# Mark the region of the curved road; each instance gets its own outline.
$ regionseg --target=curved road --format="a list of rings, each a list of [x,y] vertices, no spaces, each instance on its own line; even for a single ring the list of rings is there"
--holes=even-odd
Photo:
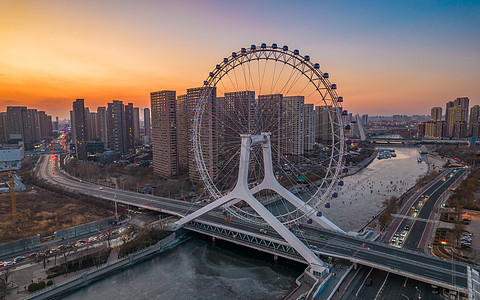
[[[304,226],[304,229],[296,231],[297,236],[307,245],[311,245],[319,253],[348,259],[355,262],[387,271],[404,275],[437,285],[455,289],[466,292],[467,286],[467,265],[457,262],[452,266],[451,261],[429,256],[425,254],[389,246],[382,243],[369,241],[311,226]],[[203,206],[183,201],[103,187],[81,181],[70,176],[58,169],[58,159],[52,160],[52,156],[46,155],[41,158],[36,170],[36,176],[45,180],[52,184],[70,191],[94,196],[103,199],[163,212],[178,216],[184,216],[198,209]],[[226,222],[220,212],[202,216],[198,218],[199,222],[212,224],[220,227],[229,228],[262,238],[267,239],[285,244],[282,238],[272,230],[268,230],[267,234],[261,234],[259,226],[238,221]]]

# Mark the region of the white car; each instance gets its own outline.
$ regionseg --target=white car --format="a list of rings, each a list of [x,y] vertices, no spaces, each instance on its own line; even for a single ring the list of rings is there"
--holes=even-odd
[[[99,187],[98,190],[103,190],[103,187]]]

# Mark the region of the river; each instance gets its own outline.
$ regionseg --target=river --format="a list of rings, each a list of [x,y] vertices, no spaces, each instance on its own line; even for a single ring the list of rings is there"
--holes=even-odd
[[[273,262],[273,256],[226,242],[218,241],[214,243],[208,238],[203,238],[193,235],[191,238],[172,249],[152,257],[129,268],[93,283],[64,297],[64,299],[113,299],[117,300],[144,299],[281,299],[286,296],[293,287],[295,280],[304,270],[304,265],[284,260]]]
[[[295,279],[303,270],[304,266],[288,261],[273,262],[272,256],[221,241],[213,243],[207,238],[195,236],[172,249],[148,259],[120,272],[93,283],[66,296],[65,299],[245,299],[278,299],[284,297],[294,285]],[[357,230],[382,209],[382,202],[388,197],[399,196],[414,184],[418,177],[424,175],[427,171],[426,163],[417,163],[418,147],[394,147],[389,147],[396,150],[397,157],[380,160],[376,159],[368,166],[356,174],[344,178],[345,186],[339,190],[339,197],[331,202],[331,208],[322,210],[323,214],[346,231]]]

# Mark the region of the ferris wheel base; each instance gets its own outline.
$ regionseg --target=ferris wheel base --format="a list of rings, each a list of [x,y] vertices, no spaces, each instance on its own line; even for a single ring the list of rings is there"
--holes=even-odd
[[[244,201],[262,218],[291,246],[306,260],[309,265],[309,272],[316,277],[323,277],[330,272],[327,267],[310,248],[303,243],[289,230],[264,206],[253,196],[257,192],[266,189],[272,190],[290,202],[301,211],[306,214],[313,211],[308,205],[279,184],[274,175],[271,154],[270,133],[263,133],[260,135],[253,135],[245,134],[241,135],[241,146],[238,179],[234,188],[231,192],[177,221],[174,225],[181,226],[217,208],[241,201]],[[260,185],[251,190],[248,187],[248,170],[251,146],[256,144],[260,144],[263,150],[265,177]],[[324,217],[316,217],[316,222],[327,228],[343,232],[340,228]]]

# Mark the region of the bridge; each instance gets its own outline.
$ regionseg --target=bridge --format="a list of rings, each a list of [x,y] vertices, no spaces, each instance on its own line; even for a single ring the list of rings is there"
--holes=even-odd
[[[439,286],[467,293],[467,264],[461,263],[434,257],[419,252],[396,248],[378,242],[368,241],[330,230],[313,226],[304,226],[303,229],[293,228],[293,233],[315,253],[322,256],[329,256],[346,259],[358,264],[369,266]],[[53,165],[52,156],[46,155],[39,159],[39,163],[36,168],[35,176],[51,185],[76,193],[86,194],[100,199],[143,208],[176,216],[183,217],[205,206],[184,201],[104,187],[81,181],[58,169],[58,158]],[[185,225],[185,229],[214,237],[304,263],[304,258],[273,230],[233,219],[226,218],[220,209],[199,217]]]
[[[405,138],[387,137],[375,136],[371,136],[365,139],[367,140],[376,143],[399,144],[449,144],[458,145],[460,144],[467,145],[471,142],[467,139],[436,139],[418,138],[420,139],[412,138]],[[351,139],[354,141],[359,141],[362,139]],[[480,141],[475,141],[475,144],[479,144]]]

